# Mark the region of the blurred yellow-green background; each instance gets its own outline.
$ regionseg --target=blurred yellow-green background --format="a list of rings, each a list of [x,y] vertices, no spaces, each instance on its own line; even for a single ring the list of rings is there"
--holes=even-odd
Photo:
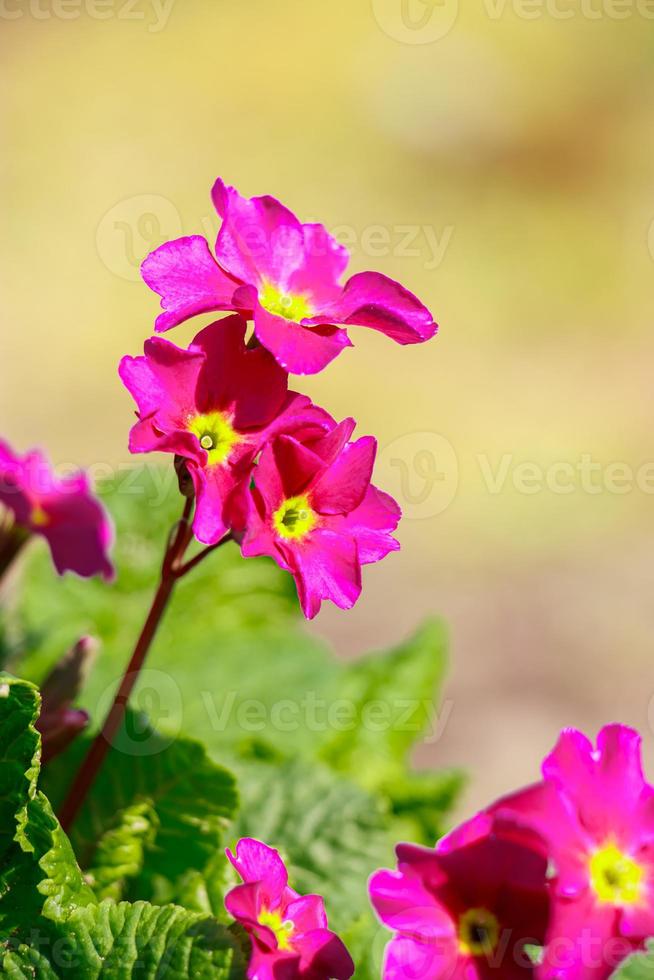
[[[403,504],[402,552],[366,572],[364,597],[354,612],[325,611],[314,626],[345,656],[401,638],[426,614],[441,612],[452,626],[452,668],[438,737],[419,751],[419,762],[466,766],[473,775],[466,810],[535,775],[538,761],[564,724],[594,731],[609,719],[633,723],[645,732],[648,758],[654,764],[654,528],[653,339],[654,227],[654,10],[643,0],[433,0],[331,0],[330,4],[282,0],[0,0],[2,98],[0,430],[19,449],[45,444],[56,462],[92,465],[97,473],[127,460],[126,438],[133,408],[115,373],[120,356],[139,351],[157,313],[157,298],[138,280],[138,263],[165,238],[217,230],[208,194],[218,174],[247,194],[272,193],[307,220],[321,220],[353,249],[353,270],[374,268],[402,281],[432,307],[442,332],[426,347],[400,348],[373,332],[352,330],[356,345],[319,377],[297,383],[338,416],[353,414],[381,443],[376,480]],[[189,341],[195,325],[185,325],[170,339]]]

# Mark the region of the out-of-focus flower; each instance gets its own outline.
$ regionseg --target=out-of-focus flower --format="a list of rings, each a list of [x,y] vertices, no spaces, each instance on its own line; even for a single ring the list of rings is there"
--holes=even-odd
[[[159,451],[175,454],[185,460],[194,485],[197,502],[194,524],[195,536],[205,544],[214,544],[224,536],[229,526],[228,514],[231,495],[241,482],[247,481],[256,456],[266,441],[277,433],[304,430],[318,432],[333,426],[333,420],[305,396],[288,391],[286,374],[264,348],[248,349],[245,343],[246,321],[237,314],[204,328],[187,350],[159,337],[146,341],[144,356],[123,358],[119,370],[121,378],[137,403],[139,419],[130,433],[130,450],[135,453]]]
[[[244,882],[231,890],[224,899],[228,912],[247,930],[252,940],[252,953],[247,974],[249,980],[331,980],[348,980],[354,971],[354,965],[345,946],[337,935],[329,930],[323,899],[316,895],[301,896],[288,886],[288,873],[278,851],[256,840],[245,838],[238,842],[235,855],[227,849],[227,856]]]
[[[434,850],[404,843],[397,847],[398,869],[377,871],[370,880],[370,899],[381,921],[396,933],[387,948],[383,974],[385,980],[488,980],[500,977],[504,980],[523,980],[535,974],[526,946],[542,943],[547,926],[549,903],[546,881],[547,863],[539,837],[496,825],[488,816],[480,816],[466,825],[452,838]]]
[[[43,454],[36,449],[20,457],[4,442],[0,442],[0,502],[13,516],[13,527],[4,529],[2,533],[6,548],[11,552],[12,541],[21,543],[32,534],[42,535],[48,542],[56,569],[61,574],[70,570],[85,578],[98,574],[109,580],[113,577],[113,568],[108,556],[113,536],[111,524],[104,509],[92,493],[88,477],[82,472],[63,478],[57,477]],[[7,563],[0,554],[0,573]]]
[[[555,900],[548,942],[539,976],[547,980],[566,977],[575,980],[606,980],[622,959],[654,934],[654,788],[645,781],[642,768],[640,734],[620,725],[608,725],[599,733],[596,749],[580,731],[564,729],[555,748],[543,763],[544,781],[501,800],[492,808],[495,813],[519,820],[538,831],[546,841],[554,870],[552,888]]]
[[[438,330],[428,309],[402,285],[380,274],[368,271],[353,276],[341,284],[350,257],[321,224],[303,224],[277,200],[268,196],[246,199],[218,178],[212,190],[213,201],[223,221],[216,243],[215,260],[204,237],[192,236],[165,243],[147,257],[141,269],[145,282],[161,296],[163,313],[157,318],[156,329],[163,332],[195,315],[212,311],[239,310],[253,320],[256,337],[286,370],[298,374],[318,373],[350,344],[346,325],[368,326],[383,333],[402,345],[428,341]]]
[[[98,644],[92,637],[82,637],[75,645],[55,666],[41,686],[41,710],[36,726],[42,737],[42,760],[44,764],[64,751],[73,740],[88,726],[89,716],[87,712],[72,706],[80,693],[96,653]]]
[[[280,436],[265,448],[253,476],[253,485],[247,489],[247,502],[241,522],[246,529],[242,539],[242,552],[245,557],[268,555],[294,576],[302,608],[307,618],[314,618],[323,599],[329,599],[342,609],[352,608],[361,593],[361,565],[381,560],[391,551],[399,549],[399,543],[391,536],[402,514],[396,501],[370,484],[377,442],[369,436],[348,444],[355,425],[354,419],[347,419],[320,438],[302,442],[290,436]]]

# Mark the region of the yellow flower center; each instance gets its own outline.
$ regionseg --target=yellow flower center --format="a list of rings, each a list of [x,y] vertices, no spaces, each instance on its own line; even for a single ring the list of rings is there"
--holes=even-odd
[[[313,315],[313,310],[306,296],[283,293],[271,283],[265,283],[259,294],[259,301],[262,307],[271,313],[291,321],[298,322],[305,318]]]
[[[233,449],[241,441],[241,437],[235,430],[228,416],[220,411],[191,417],[188,423],[188,431],[196,435],[202,448],[207,452],[208,459],[207,466],[226,464]]]
[[[48,526],[50,522],[50,518],[40,505],[36,504],[32,510],[29,519],[32,526],[42,528]]]
[[[291,937],[294,931],[294,925],[292,921],[288,920],[283,920],[279,912],[269,910],[264,908],[260,913],[258,920],[260,924],[270,929],[275,935],[280,950],[288,950],[292,949]]]
[[[641,898],[644,870],[635,860],[621,851],[614,844],[610,843],[593,854],[590,861],[590,873],[591,885],[600,903],[620,906],[636,904]]]
[[[273,525],[278,536],[287,539],[299,540],[305,537],[317,525],[318,517],[311,507],[307,495],[303,495],[286,499],[273,516]]]
[[[489,911],[483,908],[473,908],[460,917],[458,934],[459,938],[459,948],[462,954],[472,956],[490,956],[495,950],[500,940],[500,927],[497,918]]]

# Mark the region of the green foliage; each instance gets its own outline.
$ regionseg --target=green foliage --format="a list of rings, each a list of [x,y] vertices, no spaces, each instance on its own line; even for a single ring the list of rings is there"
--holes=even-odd
[[[171,742],[129,711],[125,723],[71,832],[73,846],[83,868],[90,869],[101,896],[108,885],[113,898],[122,893],[121,885],[127,885],[128,896],[168,901],[175,895],[177,879],[191,869],[201,870],[221,846],[228,821],[235,816],[238,803],[235,779],[228,771],[210,760],[202,746],[193,740],[180,737]],[[65,755],[53,761],[44,773],[44,787],[56,807],[62,802],[72,774],[77,770],[90,746],[87,738],[77,740]]]
[[[234,837],[253,836],[275,844],[285,858],[295,888],[304,893],[318,892],[325,897],[331,921],[338,930],[358,917],[367,904],[367,879],[374,869],[392,860],[392,842],[388,815],[381,801],[317,764],[288,763],[281,766],[251,766],[243,775],[242,787],[244,805],[234,831]]]
[[[226,928],[210,918],[187,911],[176,906],[152,906],[145,902],[117,904],[108,900],[101,903],[76,909],[67,921],[64,929],[49,926],[46,921],[33,937],[31,945],[21,943],[7,950],[2,961],[3,975],[20,980],[37,977],[46,980],[57,977],[70,977],[76,980],[135,980],[164,977],[168,980],[189,980],[200,977],[215,980],[243,980],[245,963],[239,945]]]
[[[629,957],[612,975],[611,980],[653,980],[654,976],[654,940],[650,940],[647,945],[647,950],[641,953],[637,953]]]
[[[395,650],[341,663],[303,628],[291,578],[266,560],[243,561],[234,545],[215,553],[179,583],[137,688],[124,725],[72,830],[71,846],[36,786],[38,738],[33,728],[34,713],[20,703],[38,696],[29,684],[16,693],[16,709],[29,719],[20,742],[4,742],[0,703],[0,746],[12,744],[14,775],[1,799],[23,830],[21,844],[9,834],[10,859],[0,883],[20,903],[0,900],[0,939],[12,939],[4,954],[4,975],[15,977],[241,977],[244,962],[227,924],[224,895],[236,880],[223,848],[247,834],[280,849],[296,890],[324,894],[330,921],[352,947],[360,980],[377,978],[387,934],[374,919],[367,900],[367,878],[375,868],[393,863],[393,844],[403,837],[431,844],[442,832],[461,785],[460,773],[411,772],[411,751],[420,738],[437,739],[444,720],[433,709],[446,666],[446,635],[440,622],[431,623]],[[116,584],[56,578],[44,549],[34,548],[6,632],[12,636],[12,668],[39,682],[82,634],[99,638],[102,651],[81,700],[96,726],[106,712],[154,592],[164,542],[182,507],[176,486],[163,472],[150,469],[123,478],[106,495],[118,528]],[[56,810],[89,745],[90,736],[80,738],[43,773],[42,788]],[[61,940],[78,960],[73,968],[54,953]],[[28,922],[36,920],[46,941],[40,946],[30,939]]]

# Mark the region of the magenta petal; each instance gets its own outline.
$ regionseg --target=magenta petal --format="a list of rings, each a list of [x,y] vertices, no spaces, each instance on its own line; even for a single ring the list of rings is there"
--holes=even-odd
[[[237,284],[222,271],[212,256],[206,240],[200,236],[190,236],[167,242],[151,253],[144,261],[141,268],[142,277],[148,286],[160,295],[163,312],[157,319],[155,324],[157,332],[163,332],[198,314],[222,310],[234,310],[232,298]]]
[[[387,946],[382,975],[383,980],[442,980],[476,980],[477,975],[473,968],[466,974],[459,972],[459,959],[456,940],[454,936],[447,942],[434,944],[424,943],[414,939],[400,936],[391,941]]]
[[[243,838],[237,843],[235,856],[228,848],[226,852],[230,861],[245,883],[261,882],[261,898],[267,908],[274,909],[279,905],[288,883],[288,877],[285,866],[278,852],[274,849],[259,841],[249,838]]]
[[[144,347],[145,356],[123,358],[119,366],[119,376],[136,402],[141,418],[156,415],[162,431],[166,431],[169,427],[176,428],[185,423],[186,416],[196,414],[196,387],[205,358],[201,351],[185,350],[166,340],[157,337],[147,340]]]
[[[377,441],[371,437],[364,437],[346,446],[334,461],[318,478],[312,487],[312,503],[317,511],[322,514],[348,514],[360,505],[369,487],[377,449]]]
[[[382,922],[394,931],[419,936],[424,940],[436,937],[452,937],[455,932],[455,924],[450,914],[423,885],[419,876],[405,871],[380,870],[371,877],[369,887],[371,903]]]
[[[288,905],[283,916],[294,923],[295,933],[302,934],[317,929],[323,929],[327,927],[327,919],[323,897],[316,895],[308,895],[297,898]]]
[[[258,918],[260,911],[260,904],[259,883],[255,881],[238,885],[230,890],[225,896],[225,906],[230,915],[236,920],[250,927],[258,926]],[[275,948],[276,942],[273,937],[270,948]]]
[[[86,477],[81,476],[62,483],[59,494],[41,499],[40,505],[48,518],[47,526],[38,529],[48,541],[56,569],[61,574],[71,570],[82,577],[90,577],[99,574],[108,581],[114,578],[114,569],[107,556],[113,540],[113,527],[101,504],[92,496]]]
[[[616,910],[612,907],[598,905],[588,896],[576,901],[561,901],[555,904],[543,961],[538,973],[541,980],[563,980],[568,977],[577,980],[607,980],[622,960],[636,947],[628,941],[618,937],[616,927]]]
[[[215,182],[212,192],[212,199],[223,221],[216,243],[216,259],[224,270],[243,283],[258,286],[265,280],[281,288],[286,288],[292,274],[301,264],[303,259],[303,232],[299,221],[292,213],[274,198],[267,196],[247,199],[219,179]]]
[[[328,465],[336,458],[347,443],[356,427],[356,421],[351,417],[344,420],[316,439],[309,440],[309,445],[313,452],[320,456]]]
[[[399,550],[401,544],[390,535],[396,528],[401,517],[401,510],[393,498],[370,485],[360,505],[349,514],[341,517],[333,526],[339,533],[353,536],[358,544],[359,559],[362,564],[374,563],[382,559],[391,552]]]
[[[284,498],[289,498],[303,493],[314,479],[324,468],[324,461],[308,448],[291,436],[284,435],[277,438],[272,444],[272,453],[277,470],[280,476]],[[258,468],[254,480],[268,499],[269,493],[261,482],[263,475],[270,472]]]
[[[217,465],[212,467],[200,468],[191,464],[189,470],[193,479],[197,499],[193,525],[194,534],[199,541],[207,545],[214,545],[224,537],[228,530],[228,515],[230,495],[236,487],[239,477],[231,467]]]
[[[354,964],[344,944],[336,934],[325,928],[319,928],[303,936],[298,945],[300,956],[300,975],[307,980],[349,980],[355,969]]]
[[[204,365],[200,374],[197,396],[199,410],[203,412],[219,410],[233,414],[233,423],[240,432],[270,424],[281,410],[287,395],[287,375],[264,348],[248,349],[245,344],[246,322],[238,313],[213,323],[196,336],[191,345],[191,349],[200,351],[204,356]]]
[[[348,250],[336,241],[321,224],[306,224],[302,226],[304,239],[304,254],[302,264],[293,274],[288,284],[290,293],[308,296],[318,307],[323,307],[336,301],[341,293],[340,280],[346,270],[349,260]]]
[[[269,312],[258,305],[254,314],[256,336],[264,347],[270,351],[280,365],[288,372],[301,375],[316,374],[325,368],[346,347],[351,345],[346,331],[335,326],[317,327],[303,326]]]
[[[293,567],[301,606],[307,619],[312,619],[318,614],[322,599],[328,599],[341,609],[349,609],[355,604],[361,594],[361,571],[355,542],[325,529],[317,529],[297,546],[280,545],[280,550],[288,554],[288,563]]]
[[[349,279],[338,302],[326,310],[321,311],[329,323],[350,324],[370,327],[383,333],[402,345],[424,342],[434,336],[438,329],[429,310],[410,292],[393,280],[375,272],[364,272]]]

